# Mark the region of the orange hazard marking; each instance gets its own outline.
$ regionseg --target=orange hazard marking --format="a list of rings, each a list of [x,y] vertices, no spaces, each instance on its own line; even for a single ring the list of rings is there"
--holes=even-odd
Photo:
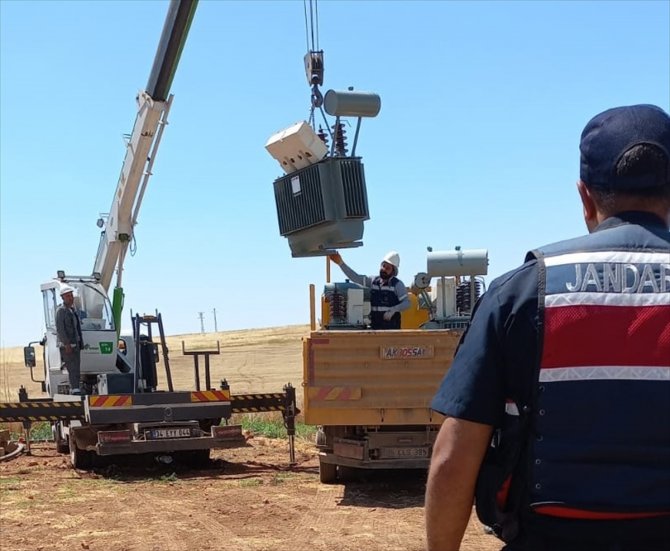
[[[132,406],[132,396],[128,395],[93,395],[89,397],[89,403],[91,407],[107,407]]]
[[[230,390],[208,390],[206,391],[199,391],[191,392],[191,402],[198,402],[221,401],[230,401]]]
[[[359,400],[361,397],[361,387],[343,387],[327,386],[325,387],[313,387],[308,389],[309,398],[314,400],[333,401],[338,401]]]

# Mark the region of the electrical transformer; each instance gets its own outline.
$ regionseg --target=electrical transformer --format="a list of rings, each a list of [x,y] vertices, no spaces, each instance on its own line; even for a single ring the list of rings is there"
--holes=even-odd
[[[338,249],[361,246],[365,220],[369,219],[368,203],[363,163],[355,154],[362,117],[376,117],[381,105],[379,96],[371,93],[347,91],[341,92],[330,90],[325,95],[324,105],[326,112],[336,118],[332,128],[319,128],[318,133],[306,122],[300,122],[272,135],[266,144],[267,151],[277,160],[285,174],[274,181],[274,191],[280,234],[286,237],[293,257],[323,256],[333,253]],[[357,117],[356,132],[350,154],[342,117]]]

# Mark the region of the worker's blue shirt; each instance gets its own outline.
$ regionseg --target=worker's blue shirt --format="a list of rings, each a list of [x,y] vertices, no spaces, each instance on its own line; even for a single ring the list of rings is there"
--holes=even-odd
[[[502,421],[506,399],[527,395],[533,383],[533,374],[537,359],[538,274],[537,261],[533,260],[493,281],[476,306],[472,320],[458,347],[453,363],[433,400],[431,407],[442,414],[475,422],[496,426]]]

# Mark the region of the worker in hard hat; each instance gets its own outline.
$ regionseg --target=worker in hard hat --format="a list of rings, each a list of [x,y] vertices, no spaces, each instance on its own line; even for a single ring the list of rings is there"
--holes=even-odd
[[[80,385],[80,354],[83,343],[80,318],[74,306],[74,289],[67,285],[61,285],[60,294],[62,301],[56,312],[56,326],[62,365],[67,369],[70,387],[70,393],[76,395],[81,394]]]
[[[395,251],[390,251],[383,258],[380,267],[379,276],[364,276],[357,273],[346,264],[339,253],[329,254],[329,259],[337,264],[348,278],[352,281],[370,289],[371,317],[371,328],[376,330],[383,329],[401,329],[401,312],[407,309],[410,305],[406,287],[397,276],[400,262],[399,254]]]

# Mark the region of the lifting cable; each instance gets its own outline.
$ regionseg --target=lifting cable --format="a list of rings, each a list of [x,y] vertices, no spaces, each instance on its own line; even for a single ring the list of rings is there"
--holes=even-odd
[[[304,0],[305,23],[307,50],[311,52],[317,52],[319,47],[318,9],[317,0],[309,0],[309,21],[308,23],[307,4],[308,0]],[[310,34],[311,36],[311,43],[310,40]],[[316,40],[314,39],[316,34]]]
[[[311,87],[311,104],[309,118],[308,122],[316,131],[314,111],[318,108],[322,115],[325,126],[332,139],[332,133],[329,127],[326,115],[323,109],[323,96],[319,88],[323,83],[324,65],[323,50],[319,49],[319,25],[318,0],[303,0],[304,10],[307,52],[304,59],[307,79]],[[319,127],[319,133],[324,131]]]

